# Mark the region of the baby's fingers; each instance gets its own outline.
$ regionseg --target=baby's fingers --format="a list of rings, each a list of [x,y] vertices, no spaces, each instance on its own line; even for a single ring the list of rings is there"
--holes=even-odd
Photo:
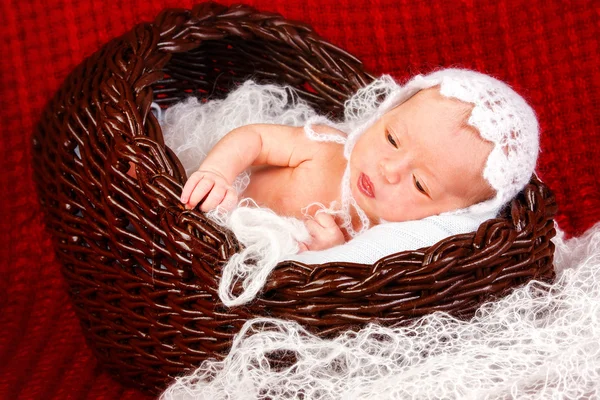
[[[184,186],[180,199],[180,201],[184,204],[188,203],[191,195],[199,181],[203,179],[203,174],[198,172],[194,172],[188,179]]]
[[[317,236],[323,231],[323,227],[317,222],[309,219],[304,221],[304,223],[310,235],[313,237]]]
[[[222,201],[220,205],[227,210],[232,210],[237,205],[238,199],[237,192],[231,187],[229,187],[226,192],[225,196]]]
[[[300,253],[306,251],[308,251],[309,248],[308,248],[307,244],[306,244],[302,242],[298,242],[299,251],[297,252]]]
[[[305,225],[312,239],[311,243],[308,244],[308,250],[320,250],[332,247],[333,246],[344,243],[344,238],[343,234],[332,216],[327,214],[319,214],[315,216],[315,220],[306,220]]]
[[[327,228],[327,229],[335,227],[337,227],[337,224],[334,217],[330,214],[328,214],[324,212],[317,212],[315,216],[314,215],[314,220],[320,224],[323,228]]]
[[[203,199],[210,193],[216,183],[213,180],[208,178],[205,178],[199,181],[191,194],[187,204],[188,208],[193,208]]]
[[[209,194],[203,202],[200,208],[201,211],[206,212],[211,210],[217,207],[223,200],[226,194],[227,188],[222,186],[217,185],[215,184],[212,188]]]

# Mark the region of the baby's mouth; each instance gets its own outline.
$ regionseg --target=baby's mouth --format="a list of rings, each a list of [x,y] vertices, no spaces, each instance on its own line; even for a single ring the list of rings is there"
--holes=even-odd
[[[362,193],[368,197],[373,198],[375,197],[373,185],[368,176],[363,173],[361,173],[357,181],[357,186],[358,188]]]

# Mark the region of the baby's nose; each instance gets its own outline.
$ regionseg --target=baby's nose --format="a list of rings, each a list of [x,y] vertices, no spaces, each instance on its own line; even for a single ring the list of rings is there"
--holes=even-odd
[[[385,159],[380,162],[380,170],[382,175],[387,182],[391,184],[395,184],[401,182],[402,176],[406,169],[406,163],[400,160],[395,160]]]

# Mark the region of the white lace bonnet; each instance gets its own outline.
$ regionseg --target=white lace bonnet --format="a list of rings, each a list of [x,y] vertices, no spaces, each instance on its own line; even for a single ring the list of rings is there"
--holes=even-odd
[[[355,143],[362,134],[384,114],[405,101],[421,90],[437,86],[443,96],[454,98],[474,105],[473,109],[467,123],[477,129],[482,138],[493,143],[494,147],[487,160],[483,173],[484,177],[496,192],[495,198],[445,214],[458,214],[467,213],[475,215],[496,213],[526,185],[534,171],[539,150],[539,127],[535,113],[525,100],[508,85],[487,75],[470,70],[458,69],[444,69],[425,75],[417,75],[401,87],[390,76],[385,75],[360,90],[345,103],[345,127],[348,135],[345,141],[344,156],[349,160]],[[343,226],[354,236],[368,228],[368,220],[350,194],[349,168],[347,168],[342,181],[342,209],[348,216],[350,205],[354,206],[363,222],[363,227],[356,233],[348,219]]]

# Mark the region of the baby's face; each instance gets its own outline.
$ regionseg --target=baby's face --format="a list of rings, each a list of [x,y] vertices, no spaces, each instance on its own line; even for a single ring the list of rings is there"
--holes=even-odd
[[[446,98],[439,93],[438,88],[431,88],[419,92],[408,100],[384,115],[360,137],[352,151],[350,159],[351,187],[353,197],[373,222],[378,223],[380,219],[396,222],[418,219],[469,206],[493,197],[494,192],[482,175],[487,158],[494,145],[482,139],[477,131],[465,123],[472,109],[471,105],[455,99]]]

